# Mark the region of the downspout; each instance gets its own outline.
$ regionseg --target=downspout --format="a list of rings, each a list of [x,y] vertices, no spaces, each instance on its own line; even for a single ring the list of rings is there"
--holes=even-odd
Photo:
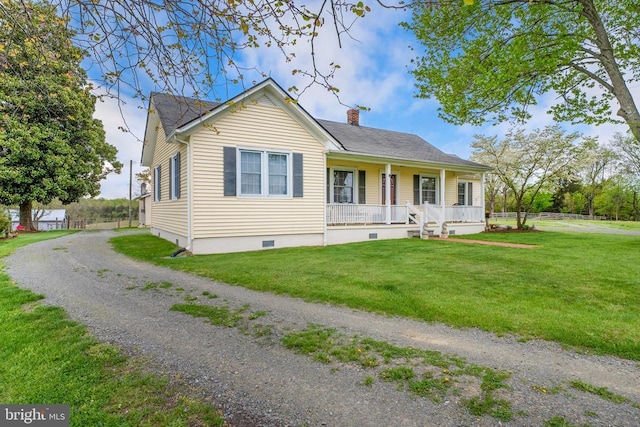
[[[385,169],[385,194],[386,202],[385,206],[386,212],[386,224],[389,225],[391,224],[391,164],[387,162]]]
[[[192,215],[191,184],[191,151],[189,142],[178,138],[178,134],[177,132],[173,134],[172,140],[185,145],[187,150],[186,163],[186,181],[187,203],[187,244],[185,249],[191,251],[192,247]]]

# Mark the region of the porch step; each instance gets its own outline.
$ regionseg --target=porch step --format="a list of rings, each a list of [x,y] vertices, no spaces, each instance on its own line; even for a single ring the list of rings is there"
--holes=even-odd
[[[408,230],[408,237],[411,238],[419,238],[420,236],[420,231],[418,230]]]
[[[434,236],[436,235],[436,231],[440,229],[440,226],[436,223],[427,223],[429,224],[424,224],[423,229],[423,236]]]

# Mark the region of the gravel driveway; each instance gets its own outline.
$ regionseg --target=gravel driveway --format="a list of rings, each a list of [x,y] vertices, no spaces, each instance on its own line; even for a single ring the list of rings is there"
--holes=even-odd
[[[459,330],[440,325],[386,317],[333,306],[307,303],[298,299],[261,293],[134,261],[113,252],[108,241],[113,231],[79,233],[23,247],[6,259],[7,271],[20,286],[46,295],[45,303],[62,307],[76,320],[86,325],[99,340],[118,345],[130,353],[147,356],[164,372],[179,375],[198,388],[214,406],[221,407],[230,425],[391,426],[537,426],[555,417],[562,417],[573,425],[612,426],[640,426],[640,366],[637,362],[575,353],[552,343],[537,341],[519,342],[512,337],[500,337],[474,329]],[[438,402],[411,394],[394,384],[376,378],[371,385],[364,385],[371,372],[358,365],[321,363],[285,348],[278,338],[286,332],[305,328],[311,323],[334,328],[348,336],[369,337],[396,345],[432,350],[463,358],[468,362],[509,372],[509,389],[500,390],[500,397],[512,403],[513,419],[505,424],[490,416],[474,417],[461,402],[465,396],[452,395]],[[266,337],[235,327],[215,326],[206,321],[170,309],[174,304],[196,299],[203,304],[217,304],[261,314],[255,322],[269,332]],[[571,387],[570,381],[580,381],[626,397],[630,402],[616,403]],[[218,295],[215,299],[206,298],[203,292]]]

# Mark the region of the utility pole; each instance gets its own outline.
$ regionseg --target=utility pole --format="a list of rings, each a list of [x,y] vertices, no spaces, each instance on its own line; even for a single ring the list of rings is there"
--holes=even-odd
[[[132,168],[133,160],[130,160],[130,164],[129,183],[129,199],[128,212],[129,216],[128,227],[131,228],[132,226]]]

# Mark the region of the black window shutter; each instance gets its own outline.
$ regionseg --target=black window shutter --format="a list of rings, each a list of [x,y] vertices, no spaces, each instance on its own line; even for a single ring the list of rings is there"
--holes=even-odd
[[[176,155],[176,172],[175,170],[176,177],[175,190],[176,198],[180,198],[181,194],[180,195],[181,185],[181,155],[179,151]]]
[[[293,153],[293,197],[303,197],[303,153]]]
[[[358,203],[361,204],[366,204],[366,174],[364,170],[359,170],[358,173]]]
[[[170,158],[169,163],[169,186],[168,191],[169,195],[169,199],[173,199],[173,195],[172,191],[174,175],[172,174],[173,170],[173,158]]]
[[[330,198],[330,180],[331,182],[330,175],[330,168],[327,168],[326,171],[326,202],[327,204],[331,203]]]
[[[224,196],[236,196],[236,147],[223,147],[223,164],[224,186]]]
[[[420,175],[414,175],[413,178],[413,184],[414,204],[417,206],[421,204],[420,195]]]
[[[473,204],[473,186],[471,182],[469,182],[468,185],[467,190],[468,188],[468,200],[467,204],[470,206],[474,205]]]

